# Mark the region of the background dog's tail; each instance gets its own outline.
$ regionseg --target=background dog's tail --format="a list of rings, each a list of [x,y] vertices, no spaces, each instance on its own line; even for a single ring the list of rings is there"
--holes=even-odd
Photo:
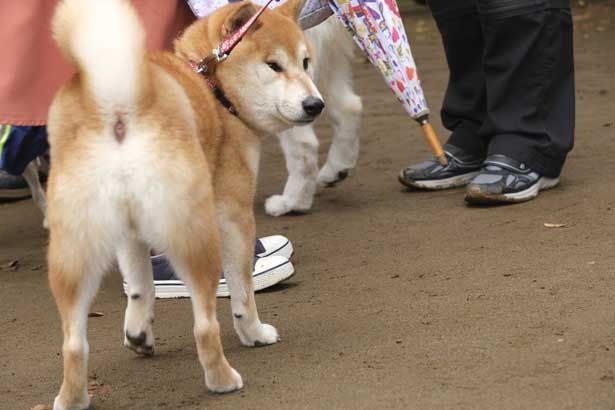
[[[128,0],[62,0],[56,9],[52,24],[52,29],[55,40],[65,55],[77,68],[83,81],[104,114],[119,111],[129,113],[136,106],[136,102],[143,97],[147,82],[147,69],[145,51],[145,32],[136,12]]]

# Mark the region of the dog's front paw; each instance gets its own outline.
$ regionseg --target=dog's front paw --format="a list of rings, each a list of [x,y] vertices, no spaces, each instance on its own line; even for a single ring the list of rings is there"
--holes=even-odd
[[[288,213],[293,210],[289,203],[283,195],[273,195],[266,200],[265,205],[265,209],[267,214],[271,216],[280,216]]]
[[[258,325],[252,326],[248,329],[243,329],[240,327],[236,327],[238,334],[243,345],[249,347],[259,347],[277,343],[280,339],[276,328],[268,324],[258,323]]]
[[[319,172],[317,183],[319,189],[327,187],[333,187],[338,183],[342,181],[351,175],[352,169],[348,169],[336,170],[326,164]]]
[[[243,383],[241,375],[234,369],[227,364],[226,369],[222,371],[208,370],[205,375],[206,383],[207,388],[212,392],[217,393],[228,393],[243,388]]]

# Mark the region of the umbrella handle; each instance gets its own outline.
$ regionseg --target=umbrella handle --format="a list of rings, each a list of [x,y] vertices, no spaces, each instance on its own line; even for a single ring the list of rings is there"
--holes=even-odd
[[[439,163],[443,166],[448,165],[448,161],[446,157],[439,139],[435,131],[430,123],[424,120],[421,125],[425,139],[431,150],[436,157]]]

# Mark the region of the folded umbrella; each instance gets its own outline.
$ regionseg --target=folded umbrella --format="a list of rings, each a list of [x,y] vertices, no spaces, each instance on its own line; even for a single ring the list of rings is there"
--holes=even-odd
[[[421,125],[426,140],[432,151],[442,165],[446,165],[447,161],[440,142],[433,128],[429,122],[429,110],[426,102],[401,16],[395,0],[329,0],[331,7],[338,18],[351,32],[356,43],[373,65],[377,67],[387,83],[402,104],[407,113]]]

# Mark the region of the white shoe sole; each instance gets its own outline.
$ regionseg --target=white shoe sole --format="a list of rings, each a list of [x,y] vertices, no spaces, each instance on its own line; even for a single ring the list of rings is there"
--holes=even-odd
[[[408,187],[412,187],[427,190],[440,190],[464,186],[468,184],[480,171],[476,171],[447,178],[438,180],[429,180],[407,181],[403,178],[403,171],[400,172],[399,179],[400,183]]]
[[[466,201],[473,204],[483,204],[506,203],[517,203],[529,201],[537,196],[540,191],[553,188],[559,184],[561,178],[551,178],[541,177],[535,184],[525,190],[518,192],[506,194],[490,195],[480,191],[474,191],[469,188],[466,197]]]
[[[283,281],[293,276],[294,274],[294,267],[290,261],[286,259],[286,262],[279,264],[281,265],[276,266],[252,276],[255,291],[257,292],[263,290]],[[221,279],[216,294],[217,297],[230,297],[230,292],[225,279]]]
[[[255,291],[259,291],[265,289],[292,277],[295,274],[294,267],[290,261],[286,260],[278,265],[270,268],[265,271],[252,275]],[[166,280],[162,281],[154,281],[155,289],[155,296],[157,299],[180,298],[188,298],[190,295],[184,283],[180,280]],[[223,277],[219,283],[215,297],[230,297],[230,293],[226,281]],[[127,282],[123,282],[124,293],[128,294]]]

